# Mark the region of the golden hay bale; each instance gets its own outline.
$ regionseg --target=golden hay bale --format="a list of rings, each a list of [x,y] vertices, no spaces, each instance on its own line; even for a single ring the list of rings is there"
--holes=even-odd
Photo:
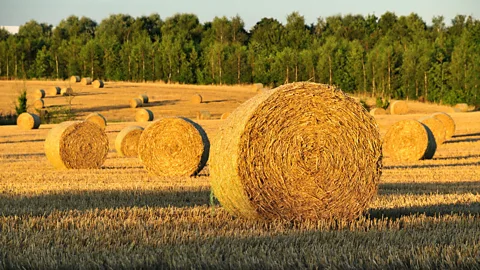
[[[131,99],[129,103],[130,107],[132,108],[136,108],[141,107],[143,103],[142,102],[140,99],[136,98],[132,99]]]
[[[407,103],[404,101],[394,101],[394,102],[390,104],[390,114],[395,115],[407,114],[409,110]]]
[[[45,143],[45,152],[48,159],[53,166],[58,169],[95,169],[100,168],[106,159],[108,153],[109,147],[108,137],[101,127],[94,123],[86,121],[68,121],[60,124],[51,129],[46,138]]]
[[[105,129],[107,125],[107,121],[105,117],[99,113],[91,113],[86,117],[85,121],[88,121],[96,124],[102,128],[103,129]]]
[[[38,89],[34,91],[33,96],[36,99],[40,99],[45,98],[45,91],[42,89]]]
[[[49,88],[48,89],[48,94],[51,96],[55,96],[60,94],[61,92],[61,88],[57,86],[53,86]]]
[[[196,94],[192,96],[190,100],[192,104],[199,104],[203,102],[203,99],[201,95],[200,94]]]
[[[138,148],[139,156],[148,171],[159,176],[191,176],[195,175],[202,170],[208,160],[210,144],[205,131],[197,123],[185,118],[162,118],[149,125],[143,132],[140,138]]]
[[[143,104],[144,103],[148,103],[149,101],[148,95],[144,94],[140,94],[137,98],[141,100]]]
[[[370,113],[372,116],[381,115],[386,115],[386,110],[382,108],[375,108],[371,110]]]
[[[20,114],[17,119],[17,126],[22,129],[27,130],[34,129],[38,129],[41,123],[41,120],[39,116],[38,115],[25,112],[25,113]]]
[[[214,194],[225,208],[234,215],[250,218],[267,219],[302,220],[333,219],[350,220],[356,218],[364,211],[377,192],[382,167],[381,138],[375,120],[360,104],[332,86],[305,82],[289,84],[270,90],[264,91],[241,105],[225,120],[212,144],[212,152],[210,162],[210,180]]]
[[[254,92],[258,92],[262,90],[263,88],[263,84],[261,83],[254,83],[252,86],[252,88]]]
[[[92,82],[92,86],[95,88],[103,88],[104,86],[104,82],[101,80],[96,80]]]
[[[228,112],[226,112],[221,115],[221,119],[227,119],[230,115],[232,113]]]
[[[450,139],[455,133],[455,131],[456,127],[455,122],[451,116],[446,113],[440,112],[432,114],[432,117],[434,117],[442,122],[446,130],[445,137],[446,140]]]
[[[62,88],[60,93],[62,94],[60,95],[67,96],[73,96],[74,94],[73,89],[69,87],[65,87],[67,88]]]
[[[92,83],[92,79],[89,77],[85,77],[81,79],[80,83],[83,85],[91,85]]]
[[[148,109],[140,109],[136,111],[135,117],[135,121],[138,122],[146,122],[153,121],[154,117],[154,115],[152,111]]]
[[[468,104],[464,103],[459,103],[454,106],[454,110],[458,112],[468,112],[469,108]]]
[[[44,100],[42,99],[38,99],[33,102],[33,107],[37,110],[43,109],[44,107]]]
[[[389,157],[396,161],[415,161],[423,159],[428,159],[432,158],[436,150],[436,145],[435,140],[431,131],[427,126],[416,120],[403,120],[392,125],[388,130],[384,138],[383,149],[384,155]]]
[[[72,83],[76,83],[80,82],[80,76],[71,76],[70,78],[70,82]]]
[[[432,116],[428,116],[423,118],[419,119],[419,121],[428,127],[431,131],[434,137],[437,147],[439,147],[446,139],[446,128],[443,123],[444,122]]]
[[[115,147],[118,154],[122,157],[138,157],[138,144],[139,140],[144,128],[137,126],[128,126],[121,130],[121,131],[117,136],[115,142]]]
[[[210,120],[211,118],[211,113],[208,111],[199,111],[201,112],[197,112],[196,117],[197,120]]]

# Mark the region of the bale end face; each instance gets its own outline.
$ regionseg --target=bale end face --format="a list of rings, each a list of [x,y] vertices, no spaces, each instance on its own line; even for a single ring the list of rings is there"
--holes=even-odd
[[[394,102],[390,104],[390,114],[395,115],[399,115],[406,114],[410,111],[409,110],[407,103],[404,101],[394,101]]]
[[[133,108],[137,108],[141,107],[143,103],[140,99],[136,98],[132,99],[131,99],[129,103],[130,107]]]
[[[104,82],[101,80],[96,80],[92,82],[92,86],[95,88],[103,88],[104,86]]]
[[[107,121],[105,117],[102,114],[98,113],[91,113],[86,117],[85,121],[88,121],[96,124],[103,129],[105,129],[107,125]]]
[[[38,129],[41,123],[41,120],[39,116],[35,114],[27,113],[27,112],[19,115],[17,119],[17,126],[23,130]]]
[[[82,78],[80,82],[82,85],[91,85],[92,83],[92,79],[89,77],[84,77],[86,78]]]
[[[449,139],[455,134],[456,126],[455,122],[451,116],[446,113],[441,112],[431,115],[441,121],[446,129],[445,138],[447,140]]]
[[[52,86],[54,87],[50,87],[48,91],[49,95],[51,96],[55,96],[60,94],[61,92],[61,88],[57,86]]]
[[[74,76],[76,75],[70,77],[70,82],[72,83],[76,83],[80,82],[80,76]]]
[[[44,100],[42,99],[37,99],[39,100],[35,100],[33,104],[33,105],[36,110],[40,110],[44,108]]]
[[[149,103],[149,99],[148,95],[144,94],[140,94],[137,98],[141,100],[143,104],[144,103]]]
[[[203,99],[201,95],[200,94],[196,94],[192,96],[190,100],[192,104],[199,104],[203,102]]]
[[[154,117],[154,115],[152,111],[147,109],[138,109],[135,115],[135,121],[138,122],[146,122],[153,121]]]
[[[139,140],[144,128],[137,126],[128,126],[121,131],[117,136],[115,142],[115,148],[119,156],[124,157],[138,157],[138,144]]]
[[[428,127],[432,133],[434,137],[437,147],[441,145],[445,141],[446,135],[446,128],[441,120],[437,118],[432,116],[428,116],[421,119],[419,121]]]
[[[370,113],[373,116],[382,115],[386,115],[386,110],[382,108],[375,108],[371,110]]]

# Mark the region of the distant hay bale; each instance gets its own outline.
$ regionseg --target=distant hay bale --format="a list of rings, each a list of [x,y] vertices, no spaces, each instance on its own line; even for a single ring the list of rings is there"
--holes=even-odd
[[[96,80],[92,82],[92,86],[95,88],[103,88],[104,86],[104,82],[101,80]]]
[[[154,117],[154,115],[152,111],[148,109],[140,109],[136,111],[135,117],[135,121],[138,122],[146,122],[153,121]]]
[[[96,124],[102,128],[103,129],[105,129],[107,125],[107,121],[105,117],[102,114],[98,113],[91,113],[86,117],[85,121],[88,121]]]
[[[53,86],[48,88],[48,95],[51,96],[55,96],[60,94],[61,92],[61,88],[57,86]]]
[[[71,76],[70,79],[70,83],[76,83],[80,82],[80,76]]]
[[[132,99],[131,99],[129,103],[131,108],[136,108],[141,107],[143,103],[140,99],[136,98]]]
[[[192,96],[190,100],[192,104],[199,104],[203,102],[203,99],[201,95],[200,94],[196,94]]]
[[[439,147],[446,139],[446,128],[441,120],[435,117],[431,116],[428,116],[423,118],[419,119],[419,121],[428,127],[431,131],[435,139],[436,146]]]
[[[46,138],[45,143],[45,152],[48,159],[53,166],[58,169],[95,169],[100,168],[106,159],[108,153],[109,147],[108,137],[102,128],[96,124],[88,121],[68,121],[60,124],[51,129]]]
[[[454,106],[455,111],[460,112],[468,112],[469,108],[468,104],[464,103],[459,103]]]
[[[210,120],[212,117],[210,112],[208,111],[199,111],[201,112],[197,112],[196,118],[198,119],[196,120]]]
[[[263,84],[261,83],[254,83],[252,86],[252,88],[254,92],[258,92],[262,90],[263,88]]]
[[[221,119],[227,119],[230,115],[232,113],[228,112],[226,112],[221,115]]]
[[[394,102],[390,104],[390,114],[394,115],[398,115],[407,114],[409,110],[407,103],[404,101],[394,101]]]
[[[43,109],[44,107],[44,100],[42,99],[38,99],[33,102],[33,107],[37,110]]]
[[[371,110],[370,113],[372,116],[381,115],[386,115],[386,110],[382,108],[375,108]]]
[[[115,148],[119,156],[124,157],[138,157],[138,144],[139,140],[144,128],[139,126],[128,126],[121,130],[121,131],[117,136],[115,142]]]
[[[143,104],[144,103],[148,103],[149,101],[148,95],[144,94],[140,94],[137,98],[141,100]]]
[[[416,120],[404,120],[396,123],[389,128],[384,138],[383,149],[384,155],[389,157],[396,161],[404,161],[408,162],[421,160],[424,159],[431,159],[436,151],[436,143],[432,132],[427,126]]]
[[[200,172],[208,160],[210,144],[204,129],[194,122],[185,118],[162,118],[149,125],[143,132],[140,138],[138,148],[139,156],[148,171],[159,176],[193,176]]]
[[[375,120],[358,102],[331,86],[305,82],[289,84],[270,90],[264,91],[241,105],[224,121],[212,144],[211,158],[209,162],[211,186],[215,195],[226,210],[237,216],[255,219],[309,220],[328,219],[353,220],[363,213],[376,194],[381,173],[382,156],[381,149],[381,137]]]
[[[62,88],[60,93],[62,94],[60,95],[67,96],[73,96],[74,94],[73,89],[69,87],[65,87],[67,88]]]
[[[42,89],[39,89],[35,90],[33,95],[35,99],[40,99],[45,98],[45,91]]]
[[[80,83],[83,85],[91,85],[92,83],[92,79],[89,77],[85,77],[81,79]]]
[[[436,113],[432,114],[434,115],[431,115],[442,122],[446,130],[445,135],[445,139],[447,140],[451,138],[455,133],[456,126],[455,122],[451,116],[446,113],[440,112]]]
[[[20,114],[17,119],[17,126],[22,129],[27,130],[34,129],[38,129],[41,123],[41,120],[39,116],[35,114],[25,112],[25,113]]]

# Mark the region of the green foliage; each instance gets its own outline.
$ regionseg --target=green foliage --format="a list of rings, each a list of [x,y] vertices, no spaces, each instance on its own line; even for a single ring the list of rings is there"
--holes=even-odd
[[[23,88],[20,92],[19,96],[17,97],[17,101],[15,107],[16,114],[19,115],[27,111],[27,93],[26,88]]]
[[[360,99],[359,101],[363,108],[367,111],[371,110],[370,109],[370,108],[366,102],[366,100],[364,99]]]
[[[377,97],[376,100],[376,108],[378,108],[387,109],[390,104],[389,100],[387,99],[385,99],[381,97]]]

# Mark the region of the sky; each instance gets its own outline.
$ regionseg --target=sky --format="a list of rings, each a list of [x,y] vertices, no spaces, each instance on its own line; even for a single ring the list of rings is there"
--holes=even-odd
[[[55,26],[62,20],[72,15],[89,17],[99,23],[111,14],[128,14],[134,17],[158,13],[163,20],[177,13],[192,13],[197,15],[201,23],[212,21],[215,16],[225,16],[229,18],[239,15],[245,23],[245,28],[249,30],[264,17],[276,19],[285,24],[287,15],[295,11],[304,16],[307,24],[316,23],[318,17],[326,17],[334,15],[359,14],[363,15],[374,14],[379,17],[387,11],[395,12],[398,16],[416,13],[429,25],[434,16],[443,15],[447,26],[457,14],[470,15],[480,20],[480,0],[343,0],[203,0],[77,0],[73,1],[61,0],[1,0],[0,5],[0,26],[19,26],[33,19],[40,23],[46,22]]]

